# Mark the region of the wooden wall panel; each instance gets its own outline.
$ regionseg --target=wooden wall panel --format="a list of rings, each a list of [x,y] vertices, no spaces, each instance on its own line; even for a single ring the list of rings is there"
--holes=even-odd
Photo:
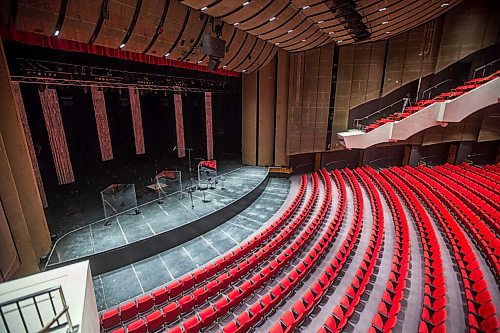
[[[468,117],[464,120],[464,126],[462,136],[462,141],[475,141],[478,139],[480,128],[481,128],[482,120],[484,114],[485,113],[480,111],[475,113]]]
[[[422,142],[422,146],[427,145],[440,143],[444,140],[443,139],[445,128],[441,126],[435,126],[433,127],[428,129],[424,131]]]
[[[274,165],[279,166],[285,166],[289,164],[289,161],[286,155],[287,124],[288,106],[288,91],[290,68],[290,54],[282,49],[277,52],[277,74],[276,97],[275,142],[275,148]]]
[[[302,92],[304,63],[305,59],[305,52],[300,52],[302,53],[290,54],[290,73],[289,88],[288,111],[287,134],[287,155],[291,155],[300,153],[300,142],[302,126],[301,121]]]
[[[314,152],[320,152],[325,151],[326,145],[329,110],[330,103],[331,83],[333,59],[333,53],[334,51],[333,44],[330,44],[320,48],[320,59],[318,75],[318,93],[315,122]]]
[[[369,69],[368,79],[365,96],[365,102],[371,100],[375,99],[380,97],[380,93],[384,68],[385,53],[387,41],[382,41],[380,42],[372,43],[371,46],[370,64]]]
[[[500,104],[497,103],[493,106],[485,111],[484,117],[482,122],[477,141],[480,142],[489,141],[500,140]]]
[[[440,70],[454,62],[480,49],[493,44],[498,39],[498,26],[500,19],[500,5],[487,0],[466,1],[464,4],[453,9],[445,16],[441,43],[438,60],[436,66],[436,71]]]
[[[464,122],[460,122],[458,123],[450,123],[445,127],[443,135],[442,142],[448,142],[461,141],[462,139],[462,135],[464,127]]]
[[[365,101],[366,92],[369,73],[370,63],[371,49],[371,45],[367,44],[356,45],[355,48],[354,61],[352,73],[351,88],[351,93],[349,103],[349,108],[362,103]]]
[[[242,163],[246,165],[256,165],[257,129],[257,73],[253,73],[251,74],[242,76]]]
[[[20,262],[12,235],[3,207],[0,201],[0,253],[2,254],[0,257],[0,281],[5,281],[12,277],[17,270],[18,270],[20,266]]]
[[[405,33],[390,39],[389,42],[387,58],[387,63],[385,69],[385,77],[383,89],[383,94],[386,95],[391,91],[399,87],[401,84],[406,56],[406,49],[408,41],[408,33]]]
[[[314,140],[315,120],[317,101],[318,74],[319,68],[319,49],[306,52],[305,57],[303,94],[301,112],[301,121],[302,127],[301,126],[300,153],[312,152],[314,149]]]
[[[169,8],[163,27],[163,32],[159,36],[155,44],[151,48],[147,53],[158,56],[164,56],[171,47],[178,35],[181,27],[185,19],[188,9],[187,7],[182,5],[175,1],[170,1]]]
[[[258,121],[258,165],[263,166],[273,166],[274,152],[275,105],[276,61],[276,57],[272,57],[274,58],[266,65],[259,70],[258,78],[259,80],[259,89],[258,110],[259,114]]]
[[[338,69],[334,110],[333,129],[331,148],[333,150],[343,149],[338,140],[336,133],[347,130],[349,108],[350,104],[351,86],[353,68],[354,64],[355,48],[354,46],[340,47],[340,49]]]

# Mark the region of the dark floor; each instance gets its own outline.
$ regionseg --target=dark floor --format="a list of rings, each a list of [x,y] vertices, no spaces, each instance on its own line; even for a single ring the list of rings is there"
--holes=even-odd
[[[287,198],[290,187],[290,180],[279,178],[271,178],[264,192],[252,204],[239,214],[218,227],[203,235],[181,245],[154,256],[116,270],[94,277],[93,282],[99,312],[166,283],[204,264],[240,243],[251,235],[270,219],[279,209]]]
[[[267,175],[267,168],[257,167],[239,167],[222,175],[224,189],[221,180],[215,189],[204,191],[204,194],[199,191],[193,192],[193,200],[194,208],[192,208],[189,195],[174,194],[164,198],[162,204],[158,204],[157,200],[140,207],[140,214],[136,215],[132,212],[121,214],[107,221],[102,220],[75,230],[63,236],[56,242],[48,260],[49,265],[76,259],[122,246],[158,234],[200,218],[230,204],[255,188]]]

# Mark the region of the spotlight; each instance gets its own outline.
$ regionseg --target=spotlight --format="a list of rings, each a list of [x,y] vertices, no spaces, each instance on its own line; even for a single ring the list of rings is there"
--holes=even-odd
[[[122,49],[126,46],[125,45],[123,42],[122,44],[120,44],[119,48]]]
[[[60,31],[61,30],[57,30],[54,32],[54,36],[57,37],[59,35]]]

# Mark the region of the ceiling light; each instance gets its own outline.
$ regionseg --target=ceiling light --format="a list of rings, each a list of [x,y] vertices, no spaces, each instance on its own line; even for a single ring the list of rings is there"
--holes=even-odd
[[[54,36],[58,37],[57,36],[59,35],[60,31],[58,30],[57,29],[54,33]]]
[[[244,73],[248,70],[245,69],[241,71],[243,72]]]
[[[125,44],[123,43],[118,47],[121,49],[125,47]]]
[[[206,6],[204,7],[203,8],[202,6],[201,11],[204,11],[208,9],[208,7]]]
[[[293,32],[293,29],[291,29],[286,32],[289,33]]]
[[[334,32],[330,32],[327,34],[331,34],[329,35],[334,34]]]
[[[170,53],[166,53],[165,56],[165,57],[169,57]]]
[[[199,64],[203,62],[201,61],[200,59],[197,63]]]
[[[389,31],[384,32],[387,34],[388,34],[392,33]]]
[[[383,21],[381,24],[383,25],[388,24],[388,21]]]
[[[449,6],[449,3],[444,3],[440,6],[443,8]]]
[[[344,41],[342,40],[338,40],[337,43],[342,43]]]
[[[279,45],[281,43],[277,42],[276,41],[275,45]]]
[[[317,22],[319,24],[324,23],[324,21],[322,20]]]
[[[305,10],[311,7],[308,5],[305,6],[301,9]]]
[[[250,3],[251,2],[247,1],[243,3],[243,6],[246,6],[250,4]]]
[[[237,22],[232,25],[236,26],[239,25],[239,22]]]
[[[227,65],[223,65],[223,68],[227,68]]]
[[[303,39],[302,42],[305,42],[306,40],[307,39]]]
[[[386,10],[388,8],[384,7],[382,8],[381,8],[377,11],[381,12]]]
[[[272,17],[268,20],[271,21],[272,21],[276,19],[276,17]]]

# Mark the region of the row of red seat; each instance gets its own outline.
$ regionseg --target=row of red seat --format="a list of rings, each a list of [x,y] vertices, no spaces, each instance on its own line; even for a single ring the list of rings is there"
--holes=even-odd
[[[462,163],[461,165],[457,165],[455,166],[447,164],[445,166],[452,170],[457,170],[477,181],[482,185],[487,188],[494,190],[494,192],[499,193],[500,191],[500,176],[495,173],[466,163]]]
[[[391,270],[385,291],[379,304],[377,313],[372,320],[372,332],[385,332],[393,330],[396,325],[398,316],[401,310],[401,304],[403,299],[404,293],[407,288],[407,279],[409,272],[410,250],[411,246],[410,241],[408,222],[402,205],[394,191],[389,185],[386,180],[379,175],[376,171],[369,167],[365,167],[366,172],[370,175],[371,180],[376,184],[383,194],[391,212],[395,232],[394,243],[394,251]]]
[[[495,233],[500,234],[500,211],[498,207],[498,203],[495,203],[495,199],[500,201],[500,196],[494,194],[486,188],[479,185],[474,181],[472,181],[467,177],[465,177],[459,172],[438,166],[434,169],[447,178],[455,184],[456,191],[465,201],[469,203],[471,208],[484,219],[485,222]]]
[[[312,270],[321,259],[329,245],[334,233],[332,229],[334,219],[330,219],[331,223],[328,226],[325,231],[311,247],[309,251],[299,263],[293,266],[291,270],[272,288],[270,292],[265,294],[250,306],[234,320],[230,322],[223,328],[221,332],[228,333],[245,332],[257,325],[273,310],[277,308],[286,298],[289,294],[293,292],[312,271]],[[329,202],[325,201],[320,210],[317,220],[318,228],[323,222],[327,212],[330,208],[332,192],[332,187],[330,177],[326,170],[322,170],[321,173],[326,185],[326,198]],[[336,211],[340,211],[338,207]]]
[[[387,123],[401,120],[417,112],[426,107],[435,103],[442,102],[456,98],[467,92],[472,90],[493,79],[500,76],[500,71],[498,71],[493,74],[486,77],[470,80],[464,83],[464,84],[453,89],[449,92],[442,93],[432,99],[420,100],[413,105],[405,108],[402,111],[380,119],[365,127],[365,132],[369,132]]]
[[[309,314],[321,300],[331,286],[339,272],[339,269],[345,262],[340,251],[331,263],[330,263],[317,280],[311,283],[311,287],[307,290],[301,298],[294,303],[291,310],[287,310],[281,317],[279,321],[269,330],[272,332],[293,332]],[[345,184],[341,175],[338,171],[334,171],[333,176],[339,192],[339,198],[337,207],[335,213],[329,222],[328,228],[314,248],[310,251],[309,255],[319,259],[325,255],[336,237],[343,220],[347,204],[346,199],[346,191]],[[312,266],[307,269],[312,270]]]
[[[299,188],[295,197],[288,208],[282,213],[280,217],[267,226],[264,230],[243,244],[232,251],[228,251],[225,255],[197,269],[197,270],[169,283],[165,286],[128,302],[116,308],[104,312],[101,317],[101,329],[105,330],[122,325],[136,318],[140,315],[146,317],[148,313],[155,309],[160,307],[169,300],[173,300],[178,298],[184,293],[191,290],[195,286],[199,286],[228,270],[251,253],[254,249],[259,248],[262,243],[271,238],[283,227],[296,211],[304,198],[307,186],[307,179],[305,175],[300,178],[300,183]],[[304,220],[309,212],[312,205],[312,195],[309,199],[309,204],[302,208],[295,221]],[[200,293],[195,296],[195,303],[201,301],[204,297],[204,293]],[[142,323],[136,323],[131,327],[143,327]]]
[[[400,178],[404,179],[413,191],[417,193],[433,213],[444,232],[447,240],[451,246],[451,253],[457,263],[462,282],[464,289],[468,312],[467,316],[469,331],[474,332],[484,331],[487,332],[496,332],[499,328],[498,320],[496,316],[496,309],[493,303],[486,279],[476,255],[471,246],[464,232],[455,219],[443,204],[420,178],[414,175],[411,170],[400,168],[392,168]]]
[[[410,212],[416,225],[422,249],[424,269],[423,273],[424,277],[424,283],[423,306],[421,312],[419,326],[419,332],[423,333],[428,332],[446,332],[446,305],[447,301],[446,294],[446,283],[440,246],[438,241],[436,232],[428,215],[423,206],[409,187],[391,171],[387,170],[380,173],[395,189],[404,201]]]
[[[243,300],[265,285],[270,282],[275,275],[280,272],[304,250],[305,246],[316,233],[330,204],[331,194],[331,190],[329,195],[325,195],[319,208],[315,215],[311,216],[309,224],[306,227],[284,250],[261,269],[250,277],[243,279],[245,281],[239,287],[235,287],[208,306],[202,309],[186,320],[180,322],[180,324],[169,330],[169,332],[195,332],[206,325],[210,325],[214,321],[227,315],[229,311],[239,306]],[[272,290],[261,299],[264,308],[272,307],[295,286],[294,281],[300,280],[301,276],[292,276],[276,285]],[[277,248],[284,244],[290,237],[294,231],[293,227],[284,230],[284,234],[279,235],[269,246]],[[202,312],[212,310],[215,314],[209,318],[213,321],[209,322],[202,316]],[[318,193],[319,182],[317,172],[313,176],[315,187],[315,192]],[[298,274],[304,274],[305,269],[299,265],[296,272]],[[272,248],[268,249],[263,249],[261,256],[268,252],[272,252]],[[306,260],[306,267],[312,263]],[[326,185],[325,179],[323,180]]]
[[[357,271],[340,302],[332,311],[332,315],[334,320],[326,321],[324,327],[335,332],[343,330],[354,313],[360,302],[372,277],[374,270],[381,255],[382,244],[385,236],[384,229],[384,215],[381,200],[378,192],[369,178],[362,169],[355,169],[354,173],[357,177],[352,176],[352,181],[356,182],[360,181],[366,189],[370,200],[371,210],[372,225],[369,242]],[[387,302],[392,302],[393,297],[388,293],[384,293],[383,297],[387,297]],[[358,185],[358,195],[362,195],[361,190]],[[335,324],[332,328],[331,324]]]
[[[482,251],[486,258],[489,266],[500,276],[500,241],[495,234],[476,213],[475,213],[455,194],[459,191],[455,191],[453,182],[430,168],[420,167],[411,171],[417,174],[430,185],[433,192],[439,198],[447,205],[450,211],[454,212],[461,224],[468,230],[472,238]]]

